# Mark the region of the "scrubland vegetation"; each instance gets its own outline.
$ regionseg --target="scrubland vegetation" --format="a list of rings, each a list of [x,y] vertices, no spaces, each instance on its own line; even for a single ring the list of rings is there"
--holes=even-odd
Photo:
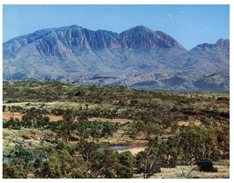
[[[121,86],[117,87],[86,85],[79,85],[70,83],[48,82],[3,82],[3,178],[10,178],[229,178],[229,93],[188,93],[156,92],[131,89]]]

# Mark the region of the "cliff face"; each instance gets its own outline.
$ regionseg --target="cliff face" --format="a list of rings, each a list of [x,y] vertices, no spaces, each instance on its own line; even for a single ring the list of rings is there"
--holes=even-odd
[[[3,44],[4,70],[4,79],[9,80],[50,80],[73,81],[83,83],[121,85],[126,85],[139,88],[171,90],[194,90],[225,91],[229,89],[229,40],[220,39],[214,44],[203,43],[188,51],[172,37],[160,31],[154,31],[142,26],[138,26],[125,31],[120,34],[103,30],[93,31],[74,25],[73,26],[41,30],[28,35],[21,36],[11,40]],[[208,87],[203,88],[206,83]]]

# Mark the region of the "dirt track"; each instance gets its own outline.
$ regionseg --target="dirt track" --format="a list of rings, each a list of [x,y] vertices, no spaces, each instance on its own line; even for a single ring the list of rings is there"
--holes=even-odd
[[[16,119],[17,119],[21,120],[23,115],[19,113],[3,113],[3,119],[8,120],[11,118]]]
[[[24,114],[16,113],[3,113],[3,119],[5,120],[9,120],[10,118],[17,119],[21,120],[23,115]],[[50,115],[48,116],[50,120],[51,121],[55,121],[55,122],[63,119],[63,117],[61,116]]]

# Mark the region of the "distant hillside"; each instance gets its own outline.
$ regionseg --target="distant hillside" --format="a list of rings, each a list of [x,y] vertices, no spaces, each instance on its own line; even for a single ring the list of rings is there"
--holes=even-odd
[[[203,43],[188,51],[172,37],[160,31],[154,31],[142,26],[138,26],[125,31],[119,34],[114,32],[103,30],[92,31],[72,24],[72,26],[40,30],[33,33],[15,38],[3,44],[3,55],[4,59],[3,64],[3,76],[5,80],[56,80],[65,82],[67,81],[87,84],[110,85],[125,85],[136,88],[183,91],[229,91],[229,40],[220,39],[214,44]]]

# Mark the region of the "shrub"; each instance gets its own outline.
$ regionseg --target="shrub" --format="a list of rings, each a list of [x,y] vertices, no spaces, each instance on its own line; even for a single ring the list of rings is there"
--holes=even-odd
[[[31,138],[27,135],[22,135],[22,138],[26,139],[30,139]]]
[[[213,166],[213,162],[209,160],[200,160],[202,161],[197,161],[196,163],[199,168],[199,171],[202,172],[217,172],[218,171],[216,167],[215,169]]]

